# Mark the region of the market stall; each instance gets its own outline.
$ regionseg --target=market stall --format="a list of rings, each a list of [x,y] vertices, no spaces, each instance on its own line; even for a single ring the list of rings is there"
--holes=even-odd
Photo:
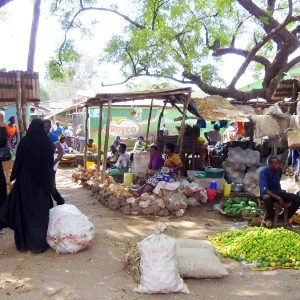
[[[129,101],[148,99],[155,99],[162,100],[164,104],[159,118],[157,132],[159,132],[164,111],[167,106],[176,107],[182,116],[180,129],[176,141],[178,151],[182,156],[183,150],[183,144],[184,126],[188,111],[198,114],[193,102],[191,102],[191,88],[178,88],[174,89],[167,89],[138,92],[118,93],[104,93],[98,94],[93,98],[89,99],[86,103],[86,107],[96,106],[99,107],[99,116],[98,141],[99,141],[98,150],[100,152],[103,147],[103,161],[101,158],[100,153],[98,153],[98,159],[97,166],[99,171],[102,164],[102,173],[104,174],[106,170],[109,136],[111,117],[112,119],[112,104]],[[103,128],[103,109],[104,105],[108,107],[106,119],[105,135],[104,148],[101,144],[101,140]],[[149,139],[149,129],[151,118],[151,108],[153,104],[151,100],[148,122],[146,139],[146,145]],[[86,125],[88,124],[88,108],[86,111]],[[88,125],[86,127],[86,139],[88,135]]]

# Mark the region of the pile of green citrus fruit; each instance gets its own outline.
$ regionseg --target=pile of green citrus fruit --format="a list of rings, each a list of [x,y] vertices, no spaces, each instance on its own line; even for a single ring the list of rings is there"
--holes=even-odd
[[[209,239],[214,247],[225,257],[229,257],[239,261],[245,261],[249,264],[254,264],[256,268],[266,269],[271,268],[292,268],[300,270],[300,235],[296,233],[283,228],[269,229],[261,227],[254,227],[237,231],[221,233],[214,237],[210,237]]]

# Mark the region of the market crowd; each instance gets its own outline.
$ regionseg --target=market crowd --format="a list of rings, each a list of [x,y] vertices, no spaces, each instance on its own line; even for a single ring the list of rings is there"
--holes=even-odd
[[[3,228],[10,227],[14,232],[15,243],[18,250],[23,252],[28,250],[34,253],[44,252],[48,247],[46,239],[49,217],[49,211],[54,204],[61,205],[66,202],[57,189],[55,182],[55,175],[58,164],[64,154],[70,147],[66,144],[66,137],[73,135],[71,127],[66,130],[57,122],[53,128],[50,120],[35,119],[31,122],[25,136],[19,141],[15,155],[15,159],[10,178],[11,190],[7,196],[7,187],[2,164],[6,160],[5,153],[14,149],[17,142],[17,134],[18,130],[13,117],[9,118],[9,123],[4,125],[2,113],[0,115],[0,231],[3,235]],[[147,146],[143,136],[138,137],[131,154],[127,153],[127,147],[118,135],[110,147],[111,151],[107,161],[107,173],[112,176],[119,176],[130,171],[130,166],[135,153],[150,150],[150,160],[146,175],[147,179],[144,184],[136,188],[131,187],[129,191],[133,196],[138,197],[144,193],[151,193],[161,182],[171,184],[179,180],[179,174],[184,166],[179,155],[175,153],[175,146],[171,143],[166,143],[163,150],[163,156],[159,151],[154,138]],[[275,201],[281,207],[288,210],[289,218],[296,212],[300,204],[299,194],[289,194],[282,190],[280,184],[282,173],[280,161],[277,157],[271,156],[266,167],[262,171],[260,175],[260,199],[265,202],[266,212],[266,221],[272,222],[274,212],[273,207]],[[221,140],[220,127],[215,125],[213,130],[205,133],[206,138],[209,146],[214,146]],[[234,123],[230,123],[222,136],[230,140],[234,139],[237,129]],[[97,152],[97,147],[90,138],[86,146],[88,151]],[[163,135],[168,135],[168,131],[164,125]],[[79,130],[83,129],[79,125]]]

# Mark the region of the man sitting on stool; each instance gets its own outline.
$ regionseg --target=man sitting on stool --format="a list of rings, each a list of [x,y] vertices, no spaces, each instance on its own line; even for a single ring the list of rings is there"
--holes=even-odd
[[[268,159],[268,165],[262,170],[260,174],[259,183],[261,198],[264,202],[265,208],[265,220],[268,227],[272,227],[272,221],[274,217],[274,210],[273,205],[276,201],[280,207],[284,208],[288,208],[288,220],[292,217],[298,209],[300,205],[300,198],[298,194],[287,193],[287,192],[281,189],[280,181],[282,174],[281,163],[278,157],[274,156],[270,156]]]

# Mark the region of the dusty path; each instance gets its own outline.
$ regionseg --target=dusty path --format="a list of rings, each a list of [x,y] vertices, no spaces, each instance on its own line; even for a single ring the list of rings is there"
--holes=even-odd
[[[114,212],[104,207],[79,186],[71,182],[71,170],[64,170],[58,172],[57,180],[59,189],[66,198],[67,203],[71,203],[75,205],[92,220],[96,228],[96,236],[93,247],[80,253],[72,255],[57,255],[50,249],[45,253],[38,255],[30,255],[17,252],[15,248],[12,231],[6,230],[4,237],[0,237],[0,299],[31,299],[76,299],[80,300],[109,299],[209,299],[260,299],[264,300],[273,299],[291,299],[300,300],[300,271],[290,271],[284,270],[268,272],[261,272],[243,271],[240,264],[229,259],[222,259],[230,274],[227,278],[216,280],[185,280],[190,289],[190,295],[141,295],[132,291],[135,286],[130,276],[125,273],[121,268],[120,258],[123,250],[122,246],[125,241],[130,240],[138,241],[152,233],[154,220],[150,218],[124,216],[118,212]],[[215,233],[232,226],[231,222],[211,210],[208,206],[188,211],[183,218],[171,219],[174,229],[169,232],[171,236],[183,238],[200,238],[205,239],[207,235]]]

